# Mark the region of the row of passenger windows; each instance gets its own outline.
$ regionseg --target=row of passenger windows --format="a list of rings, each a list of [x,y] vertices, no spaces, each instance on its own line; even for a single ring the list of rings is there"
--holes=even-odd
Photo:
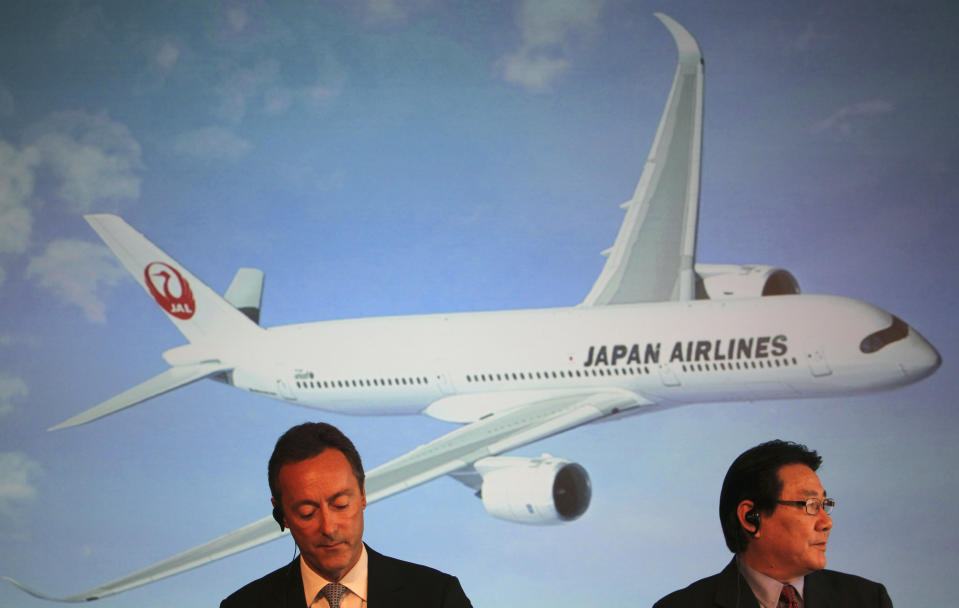
[[[427,377],[402,377],[400,378],[387,378],[336,380],[296,381],[296,387],[303,389],[327,389],[378,386],[376,387],[397,386],[426,385],[430,382]]]
[[[579,378],[601,376],[632,376],[652,373],[648,366],[618,367],[551,371],[469,374],[465,378],[468,383],[478,382],[540,380],[562,378]],[[322,389],[426,385],[430,382],[427,377],[403,377],[393,378],[334,380],[296,381],[296,386],[301,389]],[[798,365],[797,358],[724,362],[686,363],[681,365],[681,371],[689,373],[711,371],[729,371],[793,366]]]
[[[537,380],[561,378],[579,378],[595,376],[625,376],[651,374],[649,366],[617,367],[552,371],[533,372],[473,374],[465,375],[468,383],[479,382]],[[799,364],[794,356],[793,358],[724,362],[713,362],[681,364],[681,370],[688,373],[710,371],[728,371],[782,367]]]
[[[577,378],[595,376],[620,376],[650,374],[648,366],[636,366],[638,367],[612,368],[594,368],[586,370],[569,370],[533,372],[524,373],[520,372],[490,374],[478,374],[466,375],[467,382],[481,382],[523,380],[538,380],[556,378]]]
[[[722,371],[729,371],[755,369],[779,367],[786,367],[792,365],[798,365],[797,359],[795,357],[779,359],[739,361],[731,362],[717,362],[695,363],[683,364],[681,368],[683,372]]]

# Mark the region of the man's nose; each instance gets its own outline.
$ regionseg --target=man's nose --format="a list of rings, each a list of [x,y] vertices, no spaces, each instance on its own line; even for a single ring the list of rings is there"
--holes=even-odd
[[[819,513],[817,515],[817,522],[816,527],[820,530],[830,530],[833,525],[833,521],[830,515],[826,513],[824,509],[820,509]]]
[[[332,537],[336,527],[334,521],[334,519],[329,512],[323,512],[318,522],[318,529],[321,534],[327,537]]]

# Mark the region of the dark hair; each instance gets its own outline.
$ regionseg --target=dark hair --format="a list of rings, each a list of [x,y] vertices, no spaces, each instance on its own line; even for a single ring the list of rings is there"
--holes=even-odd
[[[286,464],[303,461],[318,455],[327,449],[336,449],[345,456],[362,492],[364,488],[365,476],[360,456],[352,442],[337,428],[327,423],[308,422],[293,427],[287,431],[278,439],[268,465],[268,481],[272,496],[280,504],[280,494],[277,481],[280,468]]]
[[[766,516],[775,509],[783,487],[782,481],[778,474],[781,467],[791,464],[804,464],[816,472],[823,461],[816,451],[810,450],[804,445],[777,439],[757,445],[738,456],[730,466],[722,485],[719,507],[719,514],[727,547],[734,553],[740,553],[746,549],[749,539],[738,519],[737,508],[742,501],[749,500],[754,503],[754,510]]]

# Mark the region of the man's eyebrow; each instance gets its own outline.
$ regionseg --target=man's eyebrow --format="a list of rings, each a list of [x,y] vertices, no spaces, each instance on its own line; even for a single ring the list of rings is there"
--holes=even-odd
[[[350,489],[344,489],[334,494],[329,497],[328,501],[333,501],[341,497],[352,498],[356,494]]]
[[[800,494],[804,496],[815,497],[820,497],[820,492],[816,490],[808,489],[800,490]],[[823,488],[822,495],[824,498],[827,497],[827,493]]]

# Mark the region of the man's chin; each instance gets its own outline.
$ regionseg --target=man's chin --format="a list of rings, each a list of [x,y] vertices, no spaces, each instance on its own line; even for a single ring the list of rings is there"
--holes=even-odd
[[[309,567],[325,579],[335,581],[340,579],[349,569],[352,565],[351,560],[352,555],[347,544],[342,544],[329,548],[317,547],[310,554],[304,556]]]
[[[824,545],[822,546],[814,545],[812,548],[812,555],[810,556],[809,565],[814,571],[824,569],[827,561],[825,553],[826,549]]]

